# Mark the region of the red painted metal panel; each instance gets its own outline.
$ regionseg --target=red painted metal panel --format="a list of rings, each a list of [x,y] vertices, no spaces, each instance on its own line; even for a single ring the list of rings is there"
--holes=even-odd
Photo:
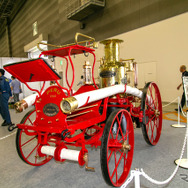
[[[22,82],[28,82],[45,81],[58,80],[62,78],[50,67],[50,66],[44,59],[38,58],[40,59],[35,59],[27,61],[19,62],[11,64],[6,65],[5,64],[4,69],[16,78]]]
[[[81,54],[89,52],[90,53],[96,50],[90,48],[78,45],[73,45],[75,46],[70,46],[62,48],[55,49],[47,51],[44,51],[40,54],[45,55],[50,55],[55,56],[64,57],[69,55],[69,51],[71,56],[72,55],[74,55]]]

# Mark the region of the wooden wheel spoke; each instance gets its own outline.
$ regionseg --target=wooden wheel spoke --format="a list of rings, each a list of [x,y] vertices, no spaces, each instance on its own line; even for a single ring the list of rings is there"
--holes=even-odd
[[[157,97],[155,101],[156,109],[158,109],[159,102]],[[155,96],[158,96],[158,94],[156,90],[155,91]]]
[[[35,165],[37,162],[37,157],[35,157]],[[36,155],[34,156],[38,156],[37,153],[38,155],[38,151],[36,149]]]
[[[116,184],[118,182],[118,178],[117,169],[117,167],[115,173],[116,171]],[[115,154],[115,167],[117,165],[116,152],[114,152]]]
[[[116,171],[116,168],[115,168],[110,178],[112,179]],[[116,167],[116,153],[114,152],[115,165]],[[116,178],[116,180],[117,180],[117,179]]]
[[[122,137],[123,141],[125,137],[123,133],[121,126],[120,128],[120,133]],[[120,143],[121,138],[119,141]]]
[[[23,147],[24,146],[36,138],[36,136],[34,136],[34,137],[30,139],[20,146]]]
[[[33,123],[30,118],[27,119],[30,121],[31,125],[33,125]]]
[[[35,150],[39,145],[38,143],[29,154],[26,158],[27,160],[30,156]]]
[[[117,140],[120,128],[120,126],[118,126],[117,133],[116,134],[116,138],[115,139]],[[121,131],[120,130],[120,132],[121,132]]]
[[[127,128],[126,133],[126,134],[122,136],[122,137],[118,142],[120,143],[123,139],[123,141],[127,140],[128,135],[132,134],[132,130],[129,130],[129,132]]]
[[[107,161],[109,161],[113,153],[113,151],[111,151],[109,156],[108,157]]]
[[[113,140],[114,138],[113,133],[111,128],[110,133],[111,136]]]
[[[152,99],[152,105],[153,103],[155,108],[156,108],[155,104],[155,100],[153,96],[152,89],[149,85],[149,90],[151,95],[150,96]]]
[[[154,116],[145,124],[147,125],[151,123],[151,121],[156,117]]]
[[[148,103],[146,103],[146,105],[148,108],[146,109],[154,111],[156,110]]]
[[[154,140],[156,139],[157,127],[157,119],[155,119],[154,124],[153,132],[153,136]],[[155,133],[155,134],[154,135],[154,133]]]
[[[123,111],[121,114],[120,121],[120,126],[122,121],[123,115]]]
[[[121,113],[120,121],[118,116],[118,114],[116,118],[118,123],[119,127],[121,127],[122,117],[123,117],[123,113]]]
[[[120,121],[118,116],[117,115],[116,119],[119,127],[121,127],[121,118]]]
[[[122,120],[123,116],[123,113],[121,113],[120,122],[118,117],[117,115],[117,119],[119,127],[119,128],[117,132],[118,133],[120,131],[120,133],[124,141],[123,133],[121,125]],[[118,136],[118,134],[116,136],[116,140]]]
[[[116,172],[116,184],[118,180],[117,173],[117,169],[121,160],[123,156],[123,152],[121,155],[117,163],[116,154],[116,153],[114,153],[115,157],[114,155],[115,159],[115,168],[111,176],[111,180]]]
[[[153,126],[151,125],[151,138],[150,138],[152,142],[154,140],[154,137],[153,136],[154,125]],[[152,124],[152,123],[151,123]]]
[[[152,122],[155,117],[154,115],[146,124],[147,135],[148,134],[149,136],[149,128],[150,126],[152,130]]]

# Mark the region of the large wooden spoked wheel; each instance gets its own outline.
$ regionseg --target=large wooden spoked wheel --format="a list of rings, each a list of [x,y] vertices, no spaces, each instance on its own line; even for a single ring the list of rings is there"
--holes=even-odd
[[[143,111],[143,115],[142,130],[145,141],[150,145],[156,145],[158,142],[160,138],[162,127],[162,103],[160,93],[158,88],[156,84],[152,82],[148,82],[150,83],[147,83],[143,90],[143,93],[141,103],[141,110]]]
[[[40,166],[46,163],[52,159],[52,157],[50,156],[44,155],[43,157],[39,157],[38,152],[38,148],[39,146],[37,134],[35,131],[29,130],[28,129],[27,135],[24,129],[19,129],[17,130],[16,141],[16,146],[18,154],[22,160],[28,164],[35,166]],[[33,109],[26,114],[21,121],[20,124],[24,124],[28,125],[33,126],[33,123],[36,118],[36,113],[35,109]]]
[[[107,120],[104,130],[102,138],[101,149],[100,153],[101,167],[102,173],[106,183],[112,186],[118,187],[122,185],[126,179],[129,173],[131,166],[133,157],[134,145],[134,132],[132,120],[130,114],[124,109],[118,109],[113,112],[112,112]]]

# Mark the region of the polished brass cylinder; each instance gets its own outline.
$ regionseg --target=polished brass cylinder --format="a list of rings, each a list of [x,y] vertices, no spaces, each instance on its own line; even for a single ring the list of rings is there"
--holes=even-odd
[[[100,42],[100,43],[106,45],[104,46],[105,56],[105,64],[112,63],[114,64],[119,61],[120,49],[120,43],[124,41],[123,40],[115,39],[108,39],[110,40],[105,40]]]
[[[136,68],[137,70],[136,66],[137,68],[137,63],[133,61],[135,60],[133,59],[120,59],[121,62],[124,63],[124,64],[126,71],[127,84],[132,87],[138,86],[137,85],[137,73]]]
[[[115,77],[116,83],[120,84],[123,83],[121,84],[126,84],[127,81],[126,76],[126,66],[125,68],[124,64],[119,63],[116,70],[116,79]]]
[[[100,87],[106,87],[117,84],[121,83],[121,78],[123,73],[125,75],[124,67],[119,66],[119,64],[118,64],[120,60],[119,55],[120,57],[120,43],[124,41],[117,39],[108,39],[110,40],[105,40],[100,42],[100,43],[105,45],[104,46],[105,55],[103,63],[100,65],[99,69],[100,83]]]
[[[115,85],[116,79],[116,68],[117,70],[116,66],[102,66],[99,68],[100,74],[99,72],[100,78],[100,87],[106,87],[110,86]]]
[[[25,100],[21,100],[21,101],[16,102],[14,105],[16,112],[20,113],[21,112],[25,109],[28,108],[28,105],[26,101]]]
[[[70,113],[74,111],[78,106],[78,101],[73,97],[67,97],[69,98],[65,98],[61,101],[60,106],[60,107],[64,114],[65,113]]]

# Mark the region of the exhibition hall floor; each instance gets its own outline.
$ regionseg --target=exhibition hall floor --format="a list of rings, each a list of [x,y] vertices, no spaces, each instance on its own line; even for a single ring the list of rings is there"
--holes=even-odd
[[[102,176],[100,164],[100,148],[97,149],[88,147],[89,155],[89,166],[94,167],[96,172],[89,172],[85,171],[85,168],[80,167],[77,163],[66,161],[62,163],[55,162],[53,159],[48,163],[40,167],[35,167],[28,165],[21,160],[17,154],[15,143],[16,129],[12,133],[8,132],[7,127],[0,127],[0,184],[0,188],[49,188],[53,187],[58,188],[106,188],[110,187],[105,182]],[[143,168],[144,172],[153,178],[160,181],[166,180],[171,175],[175,168],[174,160],[179,158],[183,144],[186,128],[172,128],[170,125],[178,122],[167,120],[163,120],[163,127],[161,137],[159,143],[154,147],[147,145],[142,135],[142,130],[138,128],[135,131],[135,146],[133,162],[131,168],[132,170],[136,168],[140,169]],[[141,177],[141,188],[153,188],[157,187],[174,188],[183,188],[188,187],[188,170],[180,168],[175,177],[168,185],[162,186],[158,186],[149,182],[145,178]],[[14,110],[10,110],[13,123],[18,123],[27,111],[19,114],[16,114]],[[134,181],[132,181],[128,187],[133,188],[134,186]],[[164,109],[164,113],[170,112],[169,107],[168,109]],[[186,150],[183,157],[186,158]],[[172,105],[171,112],[174,108]],[[0,124],[2,120],[0,116]]]

